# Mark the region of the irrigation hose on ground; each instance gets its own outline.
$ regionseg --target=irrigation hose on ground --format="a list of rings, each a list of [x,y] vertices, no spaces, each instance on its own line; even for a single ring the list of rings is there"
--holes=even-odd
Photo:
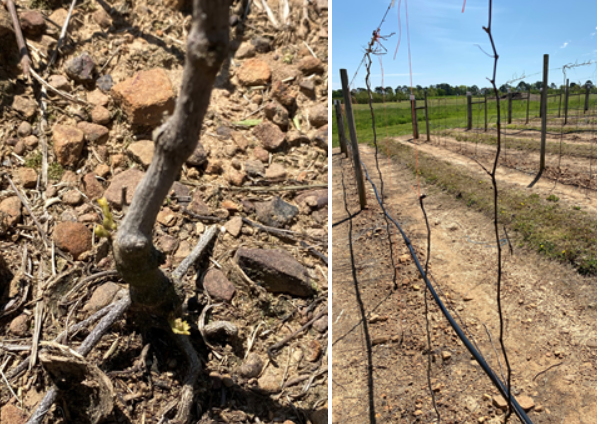
[[[378,194],[377,188],[369,176],[366,167],[361,160],[361,164],[365,173],[366,178],[373,187],[377,201],[385,214],[399,230],[414,260],[419,272],[424,280],[433,298],[448,321],[466,347],[480,365],[492,382],[498,389],[501,393],[504,399],[508,400],[509,396],[508,390],[503,383],[497,376],[485,360],[481,354],[472,344],[466,336],[463,331],[442,302],[427,276],[418,259],[410,240],[395,219],[391,217],[385,208]],[[512,394],[511,400],[514,411],[517,416],[524,424],[533,424],[513,395]]]

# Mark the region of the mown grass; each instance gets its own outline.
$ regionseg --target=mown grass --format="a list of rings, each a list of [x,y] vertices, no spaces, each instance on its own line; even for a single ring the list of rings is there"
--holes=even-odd
[[[373,106],[378,138],[398,136],[412,134],[412,116],[410,101],[399,102],[375,103]],[[428,104],[430,127],[431,132],[452,128],[465,128],[467,124],[466,96],[429,99]],[[527,111],[527,100],[512,100],[512,117],[513,123],[505,127],[509,129],[539,128],[539,110],[540,102],[532,99],[529,106],[529,117],[531,121],[528,125],[524,125]],[[371,113],[368,104],[353,104],[356,131],[359,142],[369,142],[373,137]],[[570,96],[569,107],[569,116],[572,121],[579,116],[578,108],[584,108],[584,96]],[[484,104],[473,104],[473,127],[480,128],[484,126]],[[549,97],[548,102],[548,123],[557,119],[559,106],[559,97]],[[488,102],[488,125],[492,128],[497,120],[497,109],[495,100]],[[336,115],[334,109],[332,127],[332,146],[339,146]],[[423,110],[419,110],[416,115],[421,135],[425,133],[425,118]],[[500,112],[502,123],[506,123],[507,113],[507,100],[500,100]],[[597,104],[597,95],[591,94],[589,107],[593,114]],[[560,132],[561,126],[552,126],[547,131]],[[417,99],[417,106],[422,106],[423,102]],[[473,98],[473,102],[483,100],[479,98]],[[563,118],[563,105],[560,113]]]
[[[581,275],[597,275],[597,219],[584,211],[578,206],[565,206],[553,196],[544,199],[537,194],[530,194],[510,187],[499,191],[499,223],[519,234],[520,247],[526,246],[552,259],[572,264]],[[479,211],[493,219],[493,193],[490,181],[487,177],[480,179],[471,175],[466,168],[446,162],[425,154],[418,153],[419,175],[428,183],[432,184],[453,195],[467,206]],[[416,174],[414,154],[411,147],[391,141],[389,151],[391,156],[406,164],[412,172]]]
[[[497,146],[497,136],[491,134],[465,133],[447,130],[438,134],[451,137],[458,141],[462,141],[472,143],[478,143],[493,146]],[[509,137],[502,137],[502,147],[509,149],[533,152],[540,152],[540,143],[538,139],[524,138],[513,138]],[[597,156],[597,147],[587,144],[580,144],[568,143],[562,140],[561,145],[561,151],[562,155],[590,158]],[[552,142],[546,142],[546,154],[560,155],[560,142]]]

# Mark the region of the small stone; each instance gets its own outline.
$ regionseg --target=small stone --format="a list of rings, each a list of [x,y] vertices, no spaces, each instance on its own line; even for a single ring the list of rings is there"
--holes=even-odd
[[[64,222],[60,222],[55,227],[53,235],[53,239],[57,247],[70,253],[76,261],[82,253],[91,249],[92,245],[92,236],[90,230],[84,225],[80,223]]]
[[[11,229],[21,221],[22,217],[22,205],[20,201],[17,196],[12,196],[0,201],[0,235],[4,234],[10,229]]]
[[[308,144],[309,142],[309,138],[304,134],[296,130],[291,130],[286,134],[286,138],[287,142],[290,146],[294,146],[296,147],[301,145],[302,144]]]
[[[158,213],[157,218],[157,222],[165,226],[169,227],[173,226],[176,222],[177,221],[177,217],[175,213],[169,208],[165,207]]]
[[[237,50],[235,54],[235,58],[238,59],[245,59],[250,58],[255,56],[256,49],[255,48],[250,42],[243,42]]]
[[[22,31],[27,35],[35,37],[41,35],[45,31],[46,27],[46,23],[43,15],[38,12],[33,10],[29,10],[19,14],[20,22]]]
[[[277,375],[270,371],[266,371],[266,373],[258,379],[258,385],[261,390],[267,393],[273,394],[278,392],[281,390],[280,381],[280,376]],[[268,370],[272,369],[270,367]]]
[[[79,181],[77,174],[72,171],[68,170],[64,172],[60,181],[66,185],[73,186],[73,185],[77,185]]]
[[[257,353],[250,353],[245,360],[238,370],[238,373],[242,376],[246,378],[253,378],[258,376],[261,372],[265,363]]]
[[[29,319],[27,315],[23,314],[13,319],[10,324],[9,327],[10,332],[16,336],[21,337],[25,336],[29,329]]]
[[[328,411],[327,406],[326,408],[317,410],[313,412],[309,415],[310,421],[314,424],[328,424]]]
[[[215,159],[209,161],[205,169],[205,174],[210,175],[217,175],[221,174],[223,170],[222,161]]]
[[[91,112],[91,116],[93,123],[100,125],[106,125],[110,123],[111,119],[110,113],[109,110],[102,106],[96,106]]]
[[[243,183],[246,177],[246,175],[243,171],[239,171],[235,169],[231,166],[227,172],[227,173],[226,177],[229,183],[234,186],[242,186]]]
[[[73,166],[81,159],[81,155],[84,145],[84,132],[74,126],[56,124],[53,128],[53,135],[54,149],[59,163],[63,166]]]
[[[498,395],[497,396],[493,396],[492,399],[493,405],[498,408],[503,410],[507,409],[508,405],[508,403],[502,396]]]
[[[452,356],[451,352],[447,351],[442,351],[441,355],[443,360],[445,361],[449,360]]]
[[[37,147],[39,142],[37,137],[33,135],[29,135],[22,140],[23,144],[26,146],[27,150],[31,151]]]
[[[272,227],[280,228],[289,223],[299,212],[298,208],[284,201],[280,197],[276,197],[267,202],[262,202],[256,203],[256,207],[257,219],[264,224]]]
[[[315,127],[320,127],[328,124],[328,111],[326,103],[322,103],[314,106],[310,108],[308,112],[309,122]]]
[[[163,121],[164,113],[172,114],[175,104],[175,96],[172,84],[165,70],[158,68],[146,71],[140,71],[132,77],[112,87],[113,96],[116,101],[121,104],[132,125],[158,125]]]
[[[137,169],[129,169],[113,177],[110,185],[104,194],[109,203],[114,207],[121,209],[122,207],[122,191],[123,187],[126,188],[126,199],[127,205],[131,204],[134,193],[138,185],[145,174],[141,171]]]
[[[232,138],[233,140],[241,151],[245,152],[248,146],[248,140],[240,133],[236,132],[232,134]]]
[[[291,89],[287,84],[281,81],[277,81],[272,84],[272,87],[270,93],[271,97],[275,99],[281,104],[291,110],[293,110],[296,105],[296,99],[297,95],[296,91]]]
[[[274,293],[285,293],[297,296],[308,296],[312,294],[312,288],[307,270],[292,256],[286,252],[279,250],[238,248],[237,255],[238,264],[243,270],[252,280],[261,285],[267,290]]]
[[[310,362],[314,362],[318,359],[322,352],[322,348],[318,341],[316,340],[311,340],[306,346],[307,349],[305,355],[305,359]]]
[[[265,53],[270,51],[271,49],[272,40],[270,38],[262,36],[256,36],[251,39],[251,45],[253,45],[256,51],[261,53]]]
[[[38,177],[37,173],[34,169],[28,168],[21,168],[17,171],[18,179],[24,188],[35,188],[37,184]]]
[[[81,193],[77,190],[70,190],[68,191],[62,195],[62,202],[70,206],[76,206],[82,203],[83,201],[83,197]]]
[[[236,291],[235,287],[227,278],[222,271],[216,268],[212,268],[207,271],[203,279],[203,286],[209,295],[216,300],[219,300],[227,302],[231,301]]]
[[[169,254],[175,251],[179,246],[179,242],[177,238],[166,234],[161,236],[160,236],[158,240],[158,245],[163,252],[167,254]]]
[[[230,234],[234,237],[238,237],[241,231],[243,223],[242,217],[236,216],[229,220],[224,226],[229,234]]]
[[[272,163],[268,168],[265,175],[268,180],[273,181],[283,181],[286,177],[287,174],[285,169],[284,166],[278,163]]]
[[[110,91],[114,84],[112,77],[108,74],[107,74],[98,78],[96,82],[96,86],[101,90],[105,92],[106,92]]]
[[[328,126],[327,124],[318,129],[313,135],[312,141],[314,145],[318,146],[319,147],[324,150],[327,155],[328,145]]]
[[[217,134],[219,139],[222,140],[229,140],[231,136],[232,133],[230,128],[222,125],[217,128],[216,133]]]
[[[127,161],[125,156],[120,154],[115,154],[117,155],[113,155],[111,159],[111,163],[114,168],[122,167],[126,166]]]
[[[112,282],[106,282],[95,289],[90,299],[83,308],[83,310],[89,312],[94,313],[98,311],[106,306],[111,303],[116,295],[122,288],[117,284]]]
[[[304,80],[306,81],[302,81],[299,85],[300,90],[308,97],[310,98],[314,98],[315,96],[315,87],[314,83],[310,80]]]
[[[73,90],[67,78],[62,75],[51,75],[48,80],[48,83],[57,89],[65,92],[69,93]],[[50,89],[47,94],[52,95],[52,91]]]
[[[100,106],[104,107],[108,105],[109,101],[109,97],[104,94],[101,90],[97,89],[87,93],[87,102],[91,104],[96,106]],[[103,10],[102,8],[99,9]]]
[[[324,333],[328,328],[328,317],[329,316],[325,315],[313,323],[313,328],[320,333]]]
[[[251,177],[255,178],[259,177],[263,177],[265,174],[265,168],[262,162],[258,160],[249,160],[251,161],[246,161],[244,164],[244,169],[247,174]],[[264,151],[266,154],[268,153]]]
[[[130,144],[127,151],[131,156],[134,160],[143,165],[144,168],[148,168],[151,163],[153,157],[154,151],[154,142],[149,140],[143,140]]]
[[[192,249],[191,246],[187,240],[183,240],[180,244],[174,256],[174,259],[178,261],[182,261],[190,255]]]
[[[236,203],[232,201],[227,199],[228,200],[224,200],[221,204],[221,207],[231,212],[238,212],[239,208],[237,204]]]
[[[22,138],[29,136],[32,132],[32,127],[27,121],[23,121],[19,126],[17,130],[17,135]]]
[[[534,408],[535,406],[534,400],[530,397],[525,395],[517,396],[517,400],[519,404],[525,412],[527,412]]]
[[[285,107],[278,103],[274,101],[267,104],[264,110],[264,112],[267,118],[283,130],[285,131],[288,127],[289,123],[289,117],[288,112]]]
[[[104,192],[104,189],[101,183],[99,182],[94,174],[90,172],[86,174],[83,178],[83,186],[85,193],[89,198],[89,199],[94,200],[98,199],[102,197]]]
[[[32,118],[37,112],[37,107],[38,107],[36,102],[26,97],[22,96],[15,96],[13,100],[12,107],[15,110],[19,112],[27,119]]]
[[[28,416],[25,412],[20,409],[15,405],[11,403],[8,403],[3,406],[0,412],[0,422],[10,424],[25,424],[28,420]]]
[[[233,145],[227,145],[224,149],[225,154],[229,157],[234,158],[234,155],[235,157],[238,150],[238,148],[235,144]],[[237,170],[238,168],[238,167],[234,165],[235,161],[234,159],[233,159],[232,164]]]
[[[26,151],[26,147],[25,143],[21,140],[19,140],[13,149],[13,152],[18,155],[20,156],[24,154]]]
[[[419,416],[423,415],[423,411],[419,409],[418,409],[412,414],[415,416]]]
[[[258,146],[254,148],[253,152],[253,156],[258,160],[264,163],[268,163],[269,161],[269,154],[266,150],[259,146]]]
[[[110,27],[112,24],[112,19],[111,17],[106,10],[102,7],[98,7],[96,11],[94,12],[92,16],[94,21],[101,27],[105,29]]]
[[[285,136],[279,127],[271,122],[267,121],[264,121],[258,125],[254,128],[253,133],[261,142],[264,148],[270,151],[273,151],[281,147],[285,140]]]
[[[77,82],[83,83],[87,83],[93,81],[95,68],[95,63],[92,58],[88,53],[85,52],[80,55],[73,58],[66,62],[64,70],[66,74],[72,79]]]
[[[58,8],[50,15],[49,19],[56,23],[61,27],[65,25],[68,15],[68,11],[62,8]],[[74,25],[74,19],[70,19],[68,27],[70,30]],[[74,17],[78,15],[77,9],[74,9],[71,17]]]
[[[271,80],[271,71],[269,65],[264,61],[257,59],[249,59],[243,63],[237,72],[237,75],[240,83],[245,86],[265,85]]]
[[[69,209],[66,210],[61,213],[60,217],[60,221],[65,222],[78,222],[78,220],[77,216],[73,210]]]
[[[226,219],[230,216],[230,212],[227,209],[221,208],[214,211],[213,215],[221,219]]]
[[[317,6],[319,9],[320,10],[328,10],[328,0],[317,0]]]
[[[81,130],[84,134],[85,139],[90,142],[96,144],[102,144],[106,143],[109,137],[109,129],[104,126],[92,123],[82,121],[77,124],[77,128]]]
[[[323,64],[321,60],[312,56],[308,56],[300,60],[298,64],[298,68],[305,74],[311,74],[316,73],[320,74],[324,72],[324,68]]]
[[[200,166],[204,164],[207,160],[207,154],[201,142],[198,142],[197,146],[193,152],[189,157],[186,162],[187,165],[196,166]]]
[[[200,191],[196,190],[193,194],[191,203],[189,204],[188,209],[189,211],[198,215],[207,216],[212,215],[209,206],[204,202]]]

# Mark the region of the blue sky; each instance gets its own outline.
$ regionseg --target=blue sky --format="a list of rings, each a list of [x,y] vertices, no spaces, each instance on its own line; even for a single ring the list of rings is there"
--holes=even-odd
[[[499,56],[497,78],[498,86],[512,79],[527,75],[525,81],[531,83],[542,79],[543,54],[550,54],[549,82],[561,85],[564,77],[561,66],[576,62],[597,61],[597,0],[541,1],[494,0],[492,30]],[[413,78],[413,85],[426,86],[439,83],[484,87],[490,85],[486,78],[491,76],[493,60],[482,52],[477,45],[487,52],[492,52],[489,39],[482,27],[488,24],[488,0],[467,0],[465,12],[461,13],[463,0],[410,0],[408,4]],[[332,89],[340,89],[339,68],[346,68],[351,79],[363,56],[364,50],[387,8],[391,0],[332,0]],[[402,40],[395,61],[394,54],[398,40],[398,0],[381,28],[381,35],[397,33],[382,43],[389,52],[383,56],[384,86],[410,85],[409,78],[405,12],[405,0],[401,4]],[[588,78],[597,84],[597,64],[566,70],[571,81],[584,83]],[[378,59],[373,57],[371,85],[375,87],[381,85],[381,71]],[[355,81],[355,87],[365,87],[363,67]]]

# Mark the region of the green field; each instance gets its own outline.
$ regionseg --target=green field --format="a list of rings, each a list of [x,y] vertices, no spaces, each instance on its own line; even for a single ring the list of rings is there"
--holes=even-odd
[[[373,103],[378,139],[395,136],[412,134],[412,117],[410,102]],[[467,123],[466,96],[457,96],[428,99],[430,130],[433,133],[441,130],[453,128],[465,128]],[[529,124],[525,125],[527,109],[527,101],[518,99],[512,100],[512,124],[507,129],[540,128],[539,111],[540,104],[538,96],[534,96],[529,105]],[[353,108],[358,141],[362,143],[370,143],[373,138],[373,134],[371,113],[368,104],[354,104]],[[584,105],[585,97],[584,93],[580,95],[571,94],[569,101],[569,128],[573,130],[579,117],[584,121]],[[560,96],[548,97],[548,127],[561,128],[561,122],[558,118],[558,112],[560,108]],[[484,128],[484,104],[473,104],[473,128]],[[497,116],[496,100],[487,102],[488,127],[495,125]],[[334,109],[332,127],[332,143],[334,147],[339,146],[336,115]],[[591,94],[589,101],[589,110],[594,120],[597,107],[597,94]],[[417,110],[417,118],[420,133],[425,134],[425,118],[423,110]],[[508,103],[506,99],[500,99],[500,106],[502,124],[506,123]],[[474,97],[472,102],[481,101],[483,97]],[[564,116],[563,100],[559,115]],[[422,106],[424,101],[417,101],[417,106]]]

